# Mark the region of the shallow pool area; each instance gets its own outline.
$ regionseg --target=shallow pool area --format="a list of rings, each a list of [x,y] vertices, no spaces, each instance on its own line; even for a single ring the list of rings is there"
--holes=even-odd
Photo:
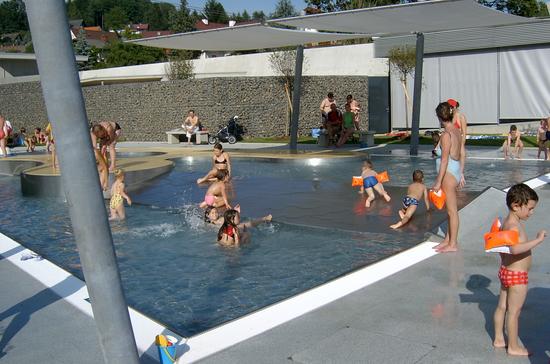
[[[395,233],[387,225],[396,221],[397,211],[413,170],[419,168],[424,169],[428,186],[433,180],[436,171],[432,160],[419,158],[373,157],[376,170],[388,170],[391,180],[386,186],[393,198],[390,204],[378,200],[370,209],[364,209],[364,197],[351,188],[351,176],[360,174],[361,158],[300,158],[296,159],[268,158],[233,158],[234,179],[231,185],[232,200],[241,203],[244,219],[272,213],[275,221],[252,230],[252,242],[238,249],[221,249],[215,242],[216,228],[203,222],[198,204],[203,198],[207,186],[197,186],[195,180],[207,171],[211,162],[207,156],[189,156],[175,159],[175,169],[149,182],[131,195],[135,205],[127,209],[127,222],[112,224],[113,237],[126,296],[130,305],[184,336],[191,336],[322,284],[337,277],[414,246],[425,239],[426,235],[446,218],[442,212],[425,213],[423,206],[408,227]],[[0,193],[5,213],[0,218],[3,233],[82,278],[78,256],[65,204],[62,200],[22,196],[18,177],[0,176]],[[488,185],[500,188],[550,171],[544,163],[517,161],[468,161],[466,172],[468,185],[461,195],[461,205],[465,204]]]

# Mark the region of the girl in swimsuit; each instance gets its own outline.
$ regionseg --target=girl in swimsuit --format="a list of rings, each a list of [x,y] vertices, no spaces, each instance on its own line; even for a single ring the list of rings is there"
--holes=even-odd
[[[110,216],[109,220],[125,220],[125,211],[123,198],[124,200],[125,198],[129,206],[131,206],[132,202],[130,198],[127,194],[125,189],[124,178],[124,173],[122,169],[117,169],[114,173],[116,179],[111,188],[111,198],[109,206],[110,208]]]
[[[231,207],[228,201],[225,184],[227,180],[227,170],[220,170],[215,173],[216,182],[212,183],[209,187],[204,197],[204,201],[200,203],[200,207],[205,209],[209,206],[212,206],[216,208],[223,207],[225,206],[226,208],[231,209]]]
[[[436,163],[436,167],[438,174],[432,189],[437,192],[442,188],[446,195],[446,206],[449,220],[448,223],[449,227],[443,242],[434,248],[439,252],[452,252],[457,251],[457,239],[459,224],[456,191],[462,179],[462,175],[464,166],[462,155],[462,136],[459,130],[453,124],[453,115],[451,107],[446,101],[439,104],[436,109],[436,113],[444,131],[440,139],[440,143],[435,151],[437,156]]]
[[[234,209],[229,209],[224,214],[224,221],[218,232],[217,240],[220,245],[228,247],[237,247],[241,244],[249,241],[250,235],[247,229],[258,225],[264,222],[270,222],[272,219],[272,215],[267,215],[260,219],[248,221],[244,223],[240,223],[240,212]]]
[[[220,170],[227,170],[228,180],[231,176],[231,163],[229,155],[227,152],[223,151],[223,146],[219,143],[214,144],[213,154],[214,154],[212,159],[213,163],[213,167],[204,177],[197,179],[197,183],[200,184],[207,181],[215,180],[216,173]]]

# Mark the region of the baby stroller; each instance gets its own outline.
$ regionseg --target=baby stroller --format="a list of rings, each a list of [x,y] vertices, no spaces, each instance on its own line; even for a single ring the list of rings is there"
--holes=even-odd
[[[238,116],[234,116],[229,120],[227,126],[221,127],[217,133],[208,136],[208,140],[209,144],[215,144],[221,142],[227,142],[230,144],[234,144],[237,140],[237,136],[238,128],[237,126]]]

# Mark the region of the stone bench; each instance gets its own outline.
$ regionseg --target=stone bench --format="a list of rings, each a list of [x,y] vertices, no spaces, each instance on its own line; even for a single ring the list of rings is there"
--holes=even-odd
[[[179,144],[180,142],[179,136],[182,135],[186,135],[186,131],[181,128],[178,128],[165,132],[167,135],[167,142],[170,144]],[[209,143],[208,142],[208,140],[209,132],[205,130],[203,131],[199,131],[194,134],[195,136],[195,144]]]

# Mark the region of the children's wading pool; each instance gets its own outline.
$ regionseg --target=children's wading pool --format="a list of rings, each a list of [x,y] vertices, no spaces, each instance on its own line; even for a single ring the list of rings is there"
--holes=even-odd
[[[428,232],[444,220],[444,212],[425,213],[423,205],[409,224],[399,232],[390,231],[388,225],[397,221],[397,212],[414,168],[424,169],[428,187],[436,176],[433,159],[373,157],[375,169],[379,171],[388,170],[391,181],[385,186],[393,198],[389,204],[377,199],[369,210],[364,209],[364,198],[351,188],[351,176],[360,174],[361,160],[357,158],[333,159],[279,159],[233,158],[234,177],[231,188],[232,200],[241,203],[244,219],[272,213],[275,222],[253,229],[251,244],[232,250],[220,248],[215,242],[217,228],[204,224],[197,205],[203,198],[207,186],[197,186],[195,180],[210,168],[211,158],[184,157],[175,161],[177,166],[169,173],[153,181],[131,196],[135,204],[127,210],[127,222],[111,224],[124,288],[129,304],[184,336],[191,336],[324,283],[337,277],[414,246],[423,240]],[[65,204],[59,200],[21,196],[19,177],[0,177],[0,198],[2,202],[1,232],[82,278],[78,256]],[[460,195],[462,206],[487,186],[492,185],[499,188],[549,172],[545,164],[537,162],[468,161],[466,173],[468,185]]]

